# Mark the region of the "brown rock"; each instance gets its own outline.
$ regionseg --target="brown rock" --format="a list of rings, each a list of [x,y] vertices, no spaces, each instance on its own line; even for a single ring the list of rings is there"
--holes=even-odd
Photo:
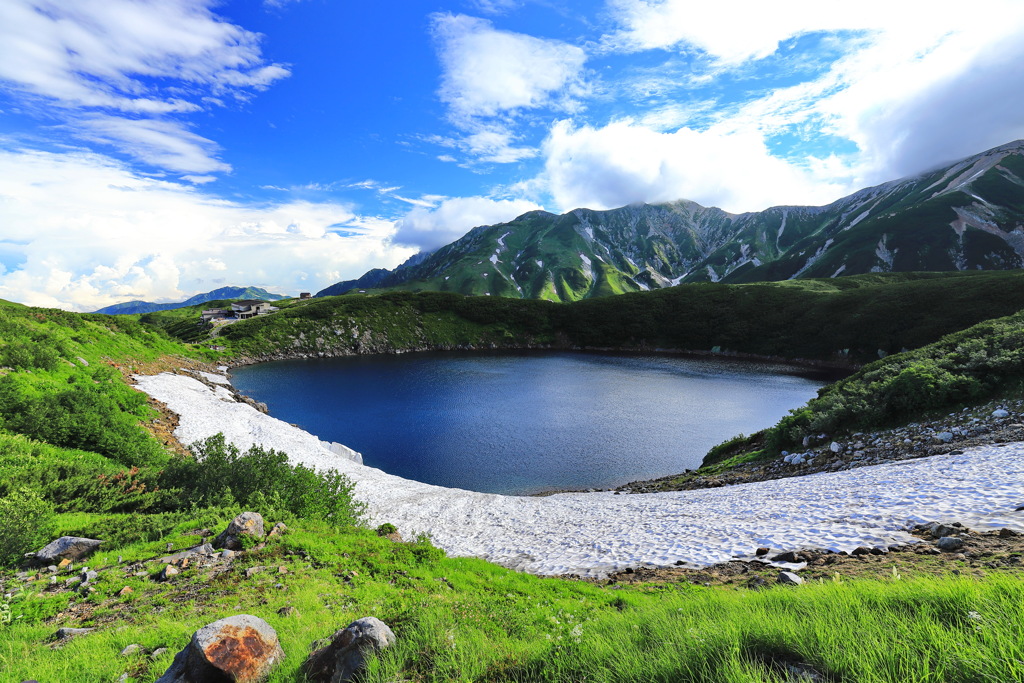
[[[123,597],[129,594],[133,593],[133,588],[126,586],[116,593],[117,597]]]
[[[284,653],[280,646],[276,632],[263,620],[251,615],[238,615],[214,622],[198,630],[193,636],[189,645],[176,655],[173,664],[156,683],[220,683],[224,682],[251,683],[264,680],[275,665],[284,658]]]
[[[282,522],[277,522],[275,524],[267,535],[267,538],[277,537],[282,535],[287,530],[287,526]]]

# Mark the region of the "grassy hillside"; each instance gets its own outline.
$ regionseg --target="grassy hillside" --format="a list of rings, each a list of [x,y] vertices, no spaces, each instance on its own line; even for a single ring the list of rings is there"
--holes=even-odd
[[[220,338],[233,352],[253,356],[280,354],[332,355],[430,348],[549,345],[623,349],[660,348],[699,351],[719,350],[793,358],[865,362],[907,348],[916,348],[980,321],[1012,313],[1024,308],[1024,271],[1005,272],[873,274],[837,279],[793,281],[743,285],[699,284],[564,304],[493,297],[463,297],[456,294],[391,292],[373,296],[350,295],[297,302],[274,315],[237,323],[221,330]]]
[[[220,530],[234,511],[224,508],[171,518],[152,537],[109,545],[88,562],[100,574],[86,597],[64,587],[65,573],[52,588],[47,577],[1,578],[9,596],[0,605],[0,659],[6,680],[85,682],[112,680],[152,681],[167,668],[194,631],[213,620],[242,612],[257,615],[275,627],[287,656],[269,681],[299,683],[298,670],[312,643],[361,616],[375,615],[395,630],[398,644],[372,660],[364,681],[540,681],[565,682],[686,681],[716,683],[775,683],[788,680],[926,682],[1015,681],[1024,677],[1019,629],[1024,585],[1014,574],[984,578],[916,578],[891,571],[883,580],[821,580],[798,587],[779,586],[762,590],[707,588],[689,583],[604,585],[521,574],[476,560],[447,558],[424,539],[398,544],[367,530],[340,532],[317,522],[268,513],[268,522],[286,520],[291,530],[262,549],[204,568],[194,564],[169,581],[154,580],[169,542],[175,550],[201,543],[201,529]],[[60,533],[90,533],[110,526],[111,516],[67,513],[55,521]],[[95,632],[47,648],[46,644],[58,626],[95,626]],[[131,655],[118,654],[131,643],[142,647]],[[794,672],[821,677],[793,678]]]
[[[215,438],[194,449],[203,462],[174,454],[140,426],[161,418],[122,378],[134,368],[176,367],[177,359],[210,360],[289,353],[356,353],[439,347],[539,344],[722,349],[808,358],[877,357],[877,352],[913,348],[867,365],[762,436],[759,447],[781,448],[809,432],[850,430],[891,419],[913,419],[919,412],[1018,391],[1024,378],[1024,294],[1020,273],[882,276],[741,286],[702,285],[572,304],[421,293],[285,301],[277,314],[230,325],[222,331],[223,354],[169,337],[181,330],[205,340],[192,311],[158,312],[142,318],[81,315],[0,303],[0,575],[0,669],[3,680],[154,680],[198,627],[230,614],[255,613],[276,627],[288,656],[271,681],[293,681],[311,643],[360,616],[378,615],[398,634],[398,646],[373,661],[365,681],[785,681],[801,670],[833,681],[1024,681],[1019,556],[983,577],[905,578],[894,567],[885,579],[833,580],[827,573],[803,586],[751,590],[680,584],[605,585],[519,574],[478,560],[447,558],[424,538],[398,544],[360,526],[360,511],[345,477],[288,466],[286,455],[257,448],[243,454]],[[229,563],[189,567],[170,581],[156,581],[168,543],[175,551],[200,543],[244,508],[289,525],[290,533]],[[15,575],[20,555],[63,533],[101,538],[107,542],[87,566],[100,572],[91,592],[64,583],[78,573]],[[52,634],[62,626],[95,626],[96,632],[49,647]],[[118,656],[132,642],[144,648],[132,655]]]

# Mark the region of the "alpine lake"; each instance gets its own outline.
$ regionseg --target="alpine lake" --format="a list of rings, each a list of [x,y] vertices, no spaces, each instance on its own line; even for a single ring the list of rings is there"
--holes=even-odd
[[[579,352],[431,352],[270,362],[232,369],[231,380],[239,391],[267,404],[270,414],[328,441],[339,442],[362,453],[366,465],[415,481],[488,493],[527,495],[562,490],[607,489],[633,481],[670,475],[698,467],[709,448],[735,436],[762,430],[815,396],[819,387],[839,376],[833,371],[724,358],[659,354],[643,355]]]

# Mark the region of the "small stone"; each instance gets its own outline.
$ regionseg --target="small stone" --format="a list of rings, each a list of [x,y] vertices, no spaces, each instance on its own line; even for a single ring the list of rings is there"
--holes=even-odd
[[[1007,528],[1003,528],[999,530],[998,535],[1001,538],[1012,538],[1020,535],[1019,533],[1011,529]]]
[[[125,586],[117,592],[116,597],[123,597],[132,593],[133,593],[133,589],[129,586]]]
[[[850,554],[853,556],[862,556],[871,554],[871,549],[866,547],[861,546],[854,549]]]
[[[46,569],[48,573],[54,574],[58,572],[58,567],[55,565],[49,565]]]
[[[63,558],[58,564],[58,569],[66,569],[72,565],[72,560],[67,558]]]
[[[286,567],[282,566],[279,566],[277,570],[278,574],[283,574],[281,575],[287,574],[289,573]]]
[[[805,581],[795,573],[787,571],[781,571],[778,576],[778,583],[785,585],[802,585]]]
[[[934,435],[933,440],[937,443],[948,443],[953,440],[954,436],[951,432],[946,431]]]
[[[774,562],[794,563],[798,563],[806,561],[806,558],[800,553],[793,551],[788,551],[776,555],[770,559]]]
[[[87,634],[95,630],[94,628],[82,628],[64,627],[57,630],[54,636],[55,639],[62,640]]]
[[[275,524],[267,535],[267,538],[275,537],[280,536],[287,530],[287,526],[282,522],[277,522]]]
[[[163,569],[160,574],[160,579],[167,580],[172,577],[180,574],[180,570],[172,565],[166,565]]]
[[[228,549],[223,549],[219,554],[219,559],[224,560],[230,560],[236,555],[235,551]]]
[[[164,647],[160,647],[155,649],[150,655],[150,659],[154,660],[158,658],[167,652],[168,648]]]
[[[123,649],[120,653],[120,656],[124,657],[128,657],[138,653],[142,651],[141,645],[137,644],[130,644]]]
[[[991,414],[992,417],[997,418],[1004,418],[1009,417],[1009,412],[1004,409],[995,409]]]
[[[249,568],[245,570],[245,574],[246,578],[250,578],[255,575],[263,571],[265,567],[259,566],[255,566]]]
[[[766,555],[770,552],[770,547],[758,547],[755,552],[755,556],[760,557]]]
[[[298,616],[298,610],[293,606],[288,605],[281,608],[277,611],[277,614],[284,617]]]
[[[958,550],[964,546],[964,542],[961,538],[953,536],[945,536],[938,539],[936,546],[941,550],[947,552]]]
[[[834,441],[830,443],[829,449],[834,453],[839,453],[843,449],[842,445]]]

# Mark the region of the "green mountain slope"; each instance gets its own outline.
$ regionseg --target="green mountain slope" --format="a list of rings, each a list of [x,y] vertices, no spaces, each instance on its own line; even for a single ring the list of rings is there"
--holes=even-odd
[[[1024,141],[1017,141],[923,174],[866,189],[822,207],[781,206],[754,213],[732,214],[685,200],[657,205],[638,204],[607,211],[580,209],[561,215],[537,211],[525,214],[508,223],[479,227],[416,263],[404,265],[383,277],[375,277],[375,287],[565,301],[667,287],[684,282],[746,282],[829,277],[876,272],[995,270],[1024,267]]]
[[[136,300],[112,305],[99,309],[95,313],[116,315],[141,314],[187,307],[218,300],[250,299],[254,300],[275,301],[289,298],[284,295],[274,294],[257,287],[232,287],[228,286],[196,295],[183,302],[163,304]]]

